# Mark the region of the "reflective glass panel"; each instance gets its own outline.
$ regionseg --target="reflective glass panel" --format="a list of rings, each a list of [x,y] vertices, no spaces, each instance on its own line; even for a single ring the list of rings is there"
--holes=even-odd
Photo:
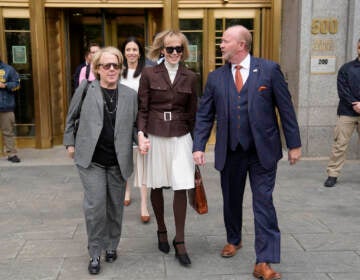
[[[5,21],[5,30],[30,30],[29,20],[25,19],[15,18],[5,18],[4,23]]]
[[[32,59],[30,33],[29,31],[9,31],[5,30],[5,35],[7,54],[7,63],[15,68],[20,76],[20,82],[21,86],[19,91],[17,91],[15,97],[16,101],[15,114],[16,121],[15,128],[15,132],[17,136],[35,136],[35,125],[34,102],[33,80],[32,69]],[[18,19],[11,21],[11,19],[5,19],[5,21],[15,23],[17,24],[11,27],[29,27],[29,19]]]
[[[190,56],[185,62],[186,66],[191,70],[195,72],[198,77],[198,86],[197,90],[199,97],[202,93],[202,78],[203,67],[202,63],[203,57],[202,53],[203,45],[203,40],[202,19],[180,19],[179,24],[182,27],[184,27],[184,29],[181,28],[181,32],[183,32],[187,38],[189,42],[189,46]]]

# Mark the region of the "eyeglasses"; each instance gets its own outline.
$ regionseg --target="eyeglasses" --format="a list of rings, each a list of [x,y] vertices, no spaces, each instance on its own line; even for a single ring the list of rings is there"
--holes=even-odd
[[[102,66],[104,68],[102,69],[109,70],[111,67],[112,65],[113,69],[118,70],[120,68],[120,64],[114,63],[108,63],[106,64],[98,64],[98,66]]]
[[[174,51],[175,49],[177,53],[182,53],[184,49],[184,47],[182,46],[176,46],[174,47],[165,47],[165,49],[168,54],[172,54]]]

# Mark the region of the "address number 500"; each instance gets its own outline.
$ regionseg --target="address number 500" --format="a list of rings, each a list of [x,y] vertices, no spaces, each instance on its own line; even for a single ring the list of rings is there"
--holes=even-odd
[[[312,34],[336,34],[338,31],[338,20],[335,18],[325,18],[323,19],[314,19],[312,20],[311,31]]]

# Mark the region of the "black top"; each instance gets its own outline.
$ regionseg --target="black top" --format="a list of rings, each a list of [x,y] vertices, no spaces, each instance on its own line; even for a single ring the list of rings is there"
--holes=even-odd
[[[117,89],[111,89],[101,88],[103,96],[104,104],[104,116],[103,127],[96,146],[92,160],[94,162],[104,166],[111,166],[118,165],[115,148],[114,141],[114,130],[116,118],[117,102],[118,93]]]
[[[358,57],[354,60],[344,64],[340,69],[338,73],[337,80],[337,86],[339,98],[339,101],[337,113],[338,115],[355,116],[360,116],[357,112],[353,110],[352,106],[352,102],[360,101],[360,61]]]

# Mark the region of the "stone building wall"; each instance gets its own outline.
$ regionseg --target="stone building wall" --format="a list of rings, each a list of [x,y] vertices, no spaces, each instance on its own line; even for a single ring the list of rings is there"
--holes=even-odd
[[[297,111],[303,146],[303,155],[309,157],[328,157],[333,143],[333,132],[337,117],[336,113],[338,101],[336,82],[338,69],[346,62],[355,58],[357,41],[360,36],[360,19],[358,15],[360,10],[360,0],[284,0],[282,14],[283,18],[282,23],[281,65],[289,84]],[[360,155],[358,136],[354,134],[348,150],[348,159],[359,159]]]

